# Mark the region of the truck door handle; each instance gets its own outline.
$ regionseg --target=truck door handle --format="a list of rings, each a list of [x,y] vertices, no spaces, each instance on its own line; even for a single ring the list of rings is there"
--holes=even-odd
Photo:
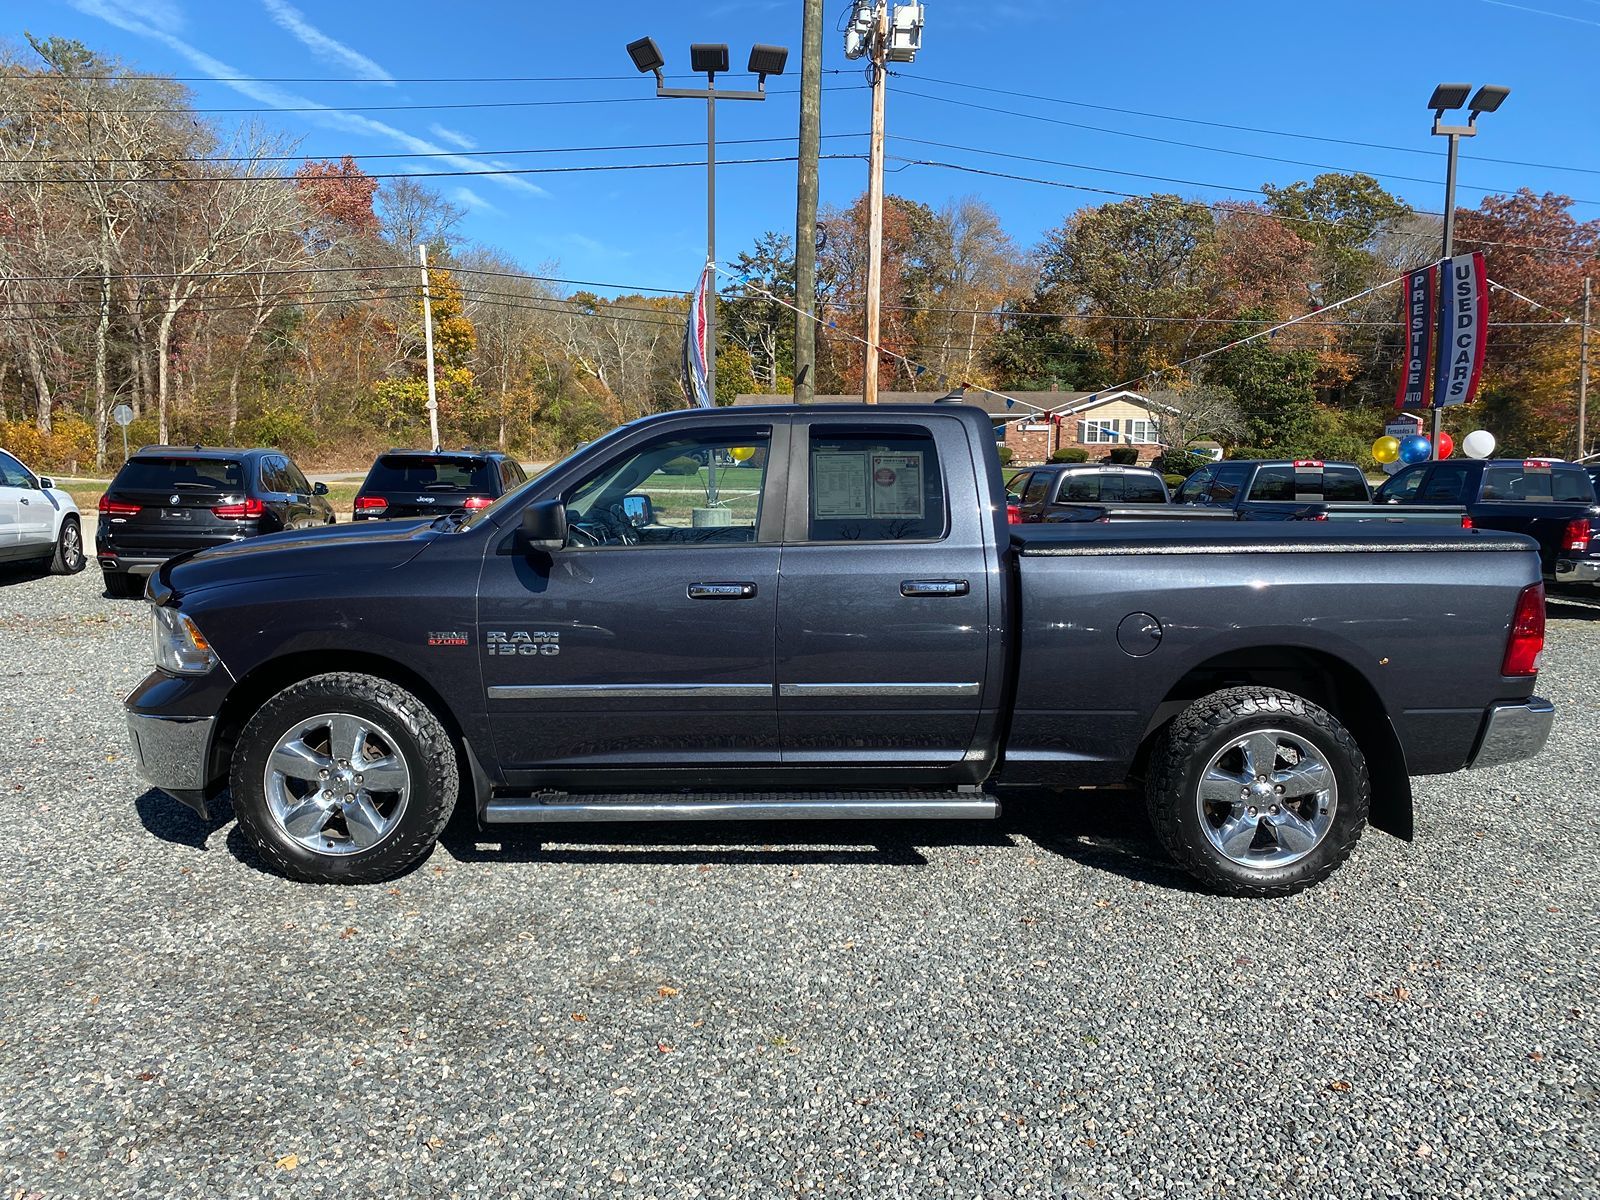
[[[702,582],[688,585],[687,592],[688,598],[695,600],[733,600],[754,598],[757,593],[757,585],[752,582]]]
[[[955,580],[945,579],[943,580],[904,580],[900,585],[900,594],[905,597],[928,597],[963,596],[969,594],[969,582],[964,579]]]
[[[30,504],[30,500],[26,497],[19,497],[19,503],[26,506]]]

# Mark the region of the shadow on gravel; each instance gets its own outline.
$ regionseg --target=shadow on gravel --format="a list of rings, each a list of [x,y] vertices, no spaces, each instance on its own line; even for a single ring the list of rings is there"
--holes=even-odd
[[[146,830],[162,840],[197,849],[204,849],[210,836],[233,820],[231,802],[226,793],[210,803],[211,819],[203,819],[190,808],[152,787],[135,800],[135,808]]]
[[[45,576],[46,572],[31,564],[5,564],[0,566],[0,587],[6,587],[33,581]]]
[[[1600,621],[1600,588],[1590,589],[1588,594],[1576,594],[1570,591],[1551,592],[1547,594],[1547,617],[1558,619]]]
[[[1081,865],[1164,888],[1194,891],[1192,880],[1169,862],[1154,838],[1137,795],[1113,791],[1060,796],[1041,792],[1005,798],[997,821],[838,821],[638,823],[508,826],[481,831],[458,810],[440,844],[458,862],[693,865],[809,865],[824,864],[914,867],[928,865],[927,848],[1011,848],[1019,837]]]

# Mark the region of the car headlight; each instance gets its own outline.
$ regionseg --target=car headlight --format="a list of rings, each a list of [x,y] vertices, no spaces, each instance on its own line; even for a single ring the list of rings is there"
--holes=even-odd
[[[174,608],[153,605],[155,665],[160,669],[177,674],[194,675],[205,674],[215,667],[218,659],[192,619]]]

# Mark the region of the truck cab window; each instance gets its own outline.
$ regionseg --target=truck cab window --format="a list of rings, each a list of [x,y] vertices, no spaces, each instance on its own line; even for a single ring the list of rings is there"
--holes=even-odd
[[[1295,501],[1297,494],[1294,467],[1287,465],[1259,468],[1252,483],[1248,499],[1256,501]]]
[[[859,541],[938,540],[947,531],[946,492],[934,439],[926,429],[895,424],[876,430],[855,425],[837,428],[818,424],[810,430],[808,540],[820,542]]]
[[[566,495],[570,545],[577,547],[755,543],[768,464],[771,426],[725,428],[657,440],[613,458]]]

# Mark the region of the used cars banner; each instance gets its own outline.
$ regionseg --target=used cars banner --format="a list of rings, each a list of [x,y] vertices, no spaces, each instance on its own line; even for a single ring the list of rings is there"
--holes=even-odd
[[[1486,351],[1488,316],[1487,280],[1484,259],[1480,251],[1444,260],[1439,267],[1437,352],[1434,376],[1433,405],[1438,408],[1471,402],[1478,388]]]

